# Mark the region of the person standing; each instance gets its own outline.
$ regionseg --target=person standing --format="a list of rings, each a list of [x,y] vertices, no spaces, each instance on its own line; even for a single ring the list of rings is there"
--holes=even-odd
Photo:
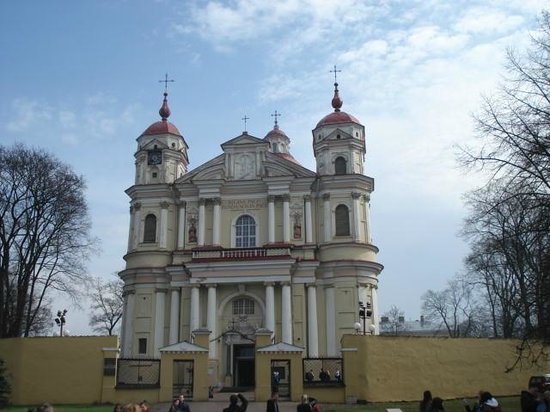
[[[423,398],[421,402],[420,401],[419,410],[421,412],[429,412],[431,409],[432,399],[432,395],[430,391],[426,389],[423,394]]]
[[[278,392],[276,391],[272,391],[271,398],[267,401],[266,412],[279,412],[278,397]]]
[[[185,401],[185,396],[182,394],[180,394],[179,399],[178,412],[190,412],[190,408],[188,404]]]
[[[230,403],[228,407],[223,409],[223,412],[245,412],[247,408],[248,404],[247,400],[242,394],[238,393],[239,394],[232,394],[229,399]],[[239,399],[241,403],[239,404]]]
[[[297,405],[297,412],[312,412],[312,409],[308,399],[308,396],[305,394],[304,393],[301,397],[301,403]]]

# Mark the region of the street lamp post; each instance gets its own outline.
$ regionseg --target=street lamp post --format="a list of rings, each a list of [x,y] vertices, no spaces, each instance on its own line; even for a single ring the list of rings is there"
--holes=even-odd
[[[67,311],[65,308],[62,312],[60,309],[57,313],[57,317],[55,319],[56,324],[60,327],[60,336],[63,336],[63,327],[66,322],[66,315]]]
[[[367,302],[366,305],[361,301],[359,303],[359,317],[362,321],[363,325],[363,335],[367,334],[366,333],[366,319],[371,317],[372,315],[372,307],[370,302]]]

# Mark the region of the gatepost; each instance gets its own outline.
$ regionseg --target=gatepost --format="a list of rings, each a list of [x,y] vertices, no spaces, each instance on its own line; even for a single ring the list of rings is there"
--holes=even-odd
[[[171,401],[175,394],[173,393],[174,387],[173,383],[174,377],[174,361],[193,361],[193,400],[198,401],[207,401],[209,398],[208,373],[208,362],[209,352],[208,347],[210,331],[207,329],[198,329],[193,331],[194,339],[194,343],[190,343],[186,341],[180,342],[160,349],[161,355],[160,401]]]
[[[255,394],[256,401],[265,401],[269,399],[271,394],[271,365],[272,361],[290,361],[289,375],[290,384],[290,400],[298,402],[303,391],[303,374],[302,357],[304,348],[281,342],[274,344],[271,341],[272,331],[265,329],[258,329],[256,332],[256,348],[255,377],[256,381]]]

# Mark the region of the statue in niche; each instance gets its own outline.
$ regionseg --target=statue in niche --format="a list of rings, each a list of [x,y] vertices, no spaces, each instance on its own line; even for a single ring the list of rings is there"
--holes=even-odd
[[[197,242],[196,225],[196,219],[193,218],[189,220],[188,239],[188,240],[190,243]]]
[[[294,223],[293,235],[294,239],[301,239],[302,236],[301,231],[301,223],[297,218]]]

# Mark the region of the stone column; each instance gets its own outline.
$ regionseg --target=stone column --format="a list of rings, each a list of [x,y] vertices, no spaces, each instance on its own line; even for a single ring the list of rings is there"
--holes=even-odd
[[[131,205],[129,209],[130,211],[130,222],[128,240],[127,251],[129,252],[134,249],[133,248],[133,236],[135,220],[134,217],[134,209]]]
[[[275,197],[270,195],[267,199],[268,199],[268,243],[274,243],[275,241],[275,209],[274,205]]]
[[[221,199],[216,197],[213,201],[213,242],[211,242],[215,245],[220,245],[220,235],[221,213]]]
[[[133,206],[135,212],[134,217],[134,226],[133,245],[133,249],[137,248],[140,242],[141,232],[141,204],[140,202],[136,202]]]
[[[174,288],[171,292],[170,320],[169,339],[169,344],[176,344],[179,340],[179,325],[180,303],[180,292],[179,288]]]
[[[168,221],[167,223],[168,217],[168,209],[169,205],[168,202],[161,202],[160,207],[161,205],[160,222],[160,236],[159,247],[165,249],[167,246],[167,232],[168,226],[167,228]]]
[[[161,291],[157,291],[155,299],[155,318],[154,333],[155,337],[154,354],[155,357],[160,358],[160,349],[164,346],[164,332],[165,310],[165,292]]]
[[[217,306],[216,285],[208,285],[208,291],[207,314],[207,327],[211,333],[210,335],[212,339],[217,336],[216,325],[216,310]],[[217,345],[215,340],[211,340],[209,343],[209,358],[213,359],[216,358],[216,353]]]
[[[198,220],[199,218],[198,227],[198,246],[204,246],[205,242],[205,206],[206,200],[202,198],[200,199],[199,200],[199,215]]]
[[[323,195],[324,209],[323,207],[324,213],[324,242],[328,242],[332,240],[332,218],[330,198],[330,194],[327,193]]]
[[[375,335],[379,335],[380,331],[379,326],[379,314],[378,307],[377,286],[372,284],[371,289],[371,295],[372,315],[371,320],[373,325],[375,326]]]
[[[336,356],[336,342],[335,307],[335,289],[333,285],[325,287],[325,298],[326,320],[326,328],[327,356]]]
[[[190,317],[190,341],[192,341],[192,335],[191,337],[193,331],[199,328],[199,317],[200,303],[199,286],[192,286],[191,292]]]
[[[178,232],[177,245],[177,249],[183,249],[185,246],[185,230],[186,208],[186,203],[185,201],[181,201],[179,205],[178,222],[178,227],[177,234]]]
[[[275,313],[274,292],[274,288],[273,283],[265,283],[265,295],[266,295],[265,299],[266,305],[265,304],[266,309],[265,318],[265,328],[269,329],[275,335]]]
[[[365,238],[367,243],[372,243],[371,231],[370,222],[370,198],[369,194],[364,196],[365,206]]]
[[[290,200],[290,196],[288,195],[284,195],[283,198],[283,242],[285,243],[289,243],[290,241],[290,206],[289,204]]]
[[[291,288],[290,284],[283,284],[282,289],[282,341],[286,343],[293,344],[292,331],[292,315],[291,292]]]
[[[307,290],[307,298],[308,328],[308,357],[319,357],[318,342],[318,335],[317,312],[317,308],[316,289],[315,285],[308,285]]]
[[[124,332],[122,348],[123,357],[131,357],[133,354],[133,331],[135,304],[135,293],[128,293],[125,298],[126,298],[125,313]]]
[[[312,243],[313,237],[312,217],[311,202],[311,197],[310,195],[306,195],[305,197],[304,195],[305,203],[305,223],[306,227],[305,240],[306,243]]]
[[[353,218],[354,226],[353,237],[355,241],[360,241],[361,237],[361,226],[360,219],[361,215],[360,210],[360,199],[361,195],[353,191],[351,194],[353,201]]]

